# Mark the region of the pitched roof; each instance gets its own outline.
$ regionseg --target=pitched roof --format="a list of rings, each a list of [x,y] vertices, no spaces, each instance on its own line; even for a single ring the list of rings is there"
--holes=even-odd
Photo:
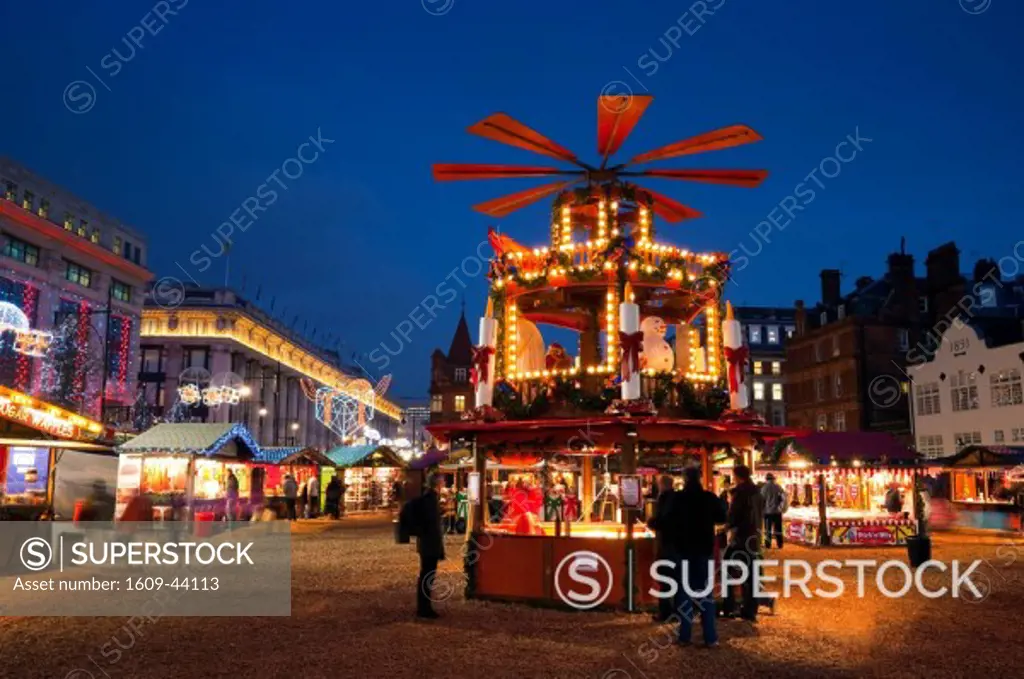
[[[327,451],[326,456],[335,464],[340,467],[370,466],[375,467],[405,467],[406,463],[390,447],[371,444],[350,446],[339,446]]]
[[[472,363],[472,350],[473,344],[464,311],[463,311],[447,355],[448,362],[457,365],[468,365]]]
[[[259,462],[263,462],[275,464],[280,463],[281,460],[305,449],[303,446],[291,446],[289,447],[264,447],[259,450],[254,459]]]
[[[779,464],[799,459],[818,465],[829,465],[832,461],[845,465],[860,461],[870,464],[878,463],[891,464],[911,463],[918,459],[918,455],[910,448],[888,433],[882,432],[852,431],[848,432],[816,432],[802,436],[781,438],[777,441],[770,464]]]
[[[953,455],[935,459],[928,462],[945,467],[970,468],[993,467],[1008,467],[1024,465],[1024,447],[1016,446],[998,446],[970,445]]]
[[[127,453],[145,452],[195,453],[205,455],[213,455],[222,451],[229,443],[234,442],[238,445],[237,453],[239,457],[256,457],[259,453],[259,447],[247,429],[242,424],[222,423],[163,423],[150,429],[118,447],[118,451]]]

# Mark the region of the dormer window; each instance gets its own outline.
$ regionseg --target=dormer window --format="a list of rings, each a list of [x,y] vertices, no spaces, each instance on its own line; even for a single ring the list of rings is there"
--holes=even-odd
[[[844,304],[840,304],[837,309],[837,318],[841,320],[841,319],[845,318],[846,314],[845,306]]]
[[[828,322],[828,316],[827,311],[821,311],[819,319],[822,326],[826,325]]]

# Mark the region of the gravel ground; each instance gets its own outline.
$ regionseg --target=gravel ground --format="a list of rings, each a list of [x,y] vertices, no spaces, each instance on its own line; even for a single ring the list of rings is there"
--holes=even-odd
[[[438,606],[441,620],[421,622],[412,617],[417,559],[412,547],[394,545],[389,523],[381,518],[348,518],[339,523],[299,522],[293,543],[292,616],[288,618],[164,618],[130,627],[126,618],[0,618],[0,677],[76,679],[226,677],[385,677],[389,679],[424,676],[645,678],[688,676],[748,677],[1019,676],[1024,662],[1024,639],[1019,616],[1024,607],[1024,540],[959,534],[937,537],[933,556],[944,561],[984,559],[978,580],[986,594],[981,601],[913,595],[891,600],[871,589],[858,599],[850,586],[842,599],[806,599],[799,595],[781,602],[775,616],[763,616],[757,627],[735,620],[720,623],[721,647],[712,650],[671,646],[671,629],[651,623],[647,615],[563,612],[526,606],[464,601],[458,565],[446,562],[439,585],[455,592]],[[816,562],[828,558],[905,559],[904,550],[813,550],[787,545],[781,555]]]

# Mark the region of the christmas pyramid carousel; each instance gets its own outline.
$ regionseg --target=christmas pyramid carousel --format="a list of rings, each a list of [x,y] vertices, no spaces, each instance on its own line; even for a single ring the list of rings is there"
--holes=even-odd
[[[695,252],[656,240],[656,218],[673,223],[701,216],[696,210],[636,183],[644,176],[756,188],[768,174],[763,170],[721,170],[643,169],[649,163],[756,142],[762,138],[748,126],[734,125],[679,141],[614,165],[611,161],[654,98],[647,96],[599,97],[597,101],[599,164],[593,165],[506,114],[494,114],[469,128],[470,133],[553,158],[574,167],[462,164],[434,165],[434,178],[439,181],[525,177],[559,177],[558,181],[481,203],[475,209],[496,219],[552,196],[550,243],[530,248],[491,228],[490,296],[474,352],[475,408],[465,413],[462,421],[427,427],[438,440],[475,451],[475,470],[469,479],[470,496],[480,499],[473,512],[471,545],[485,533],[489,549],[479,551],[469,568],[470,595],[502,599],[547,599],[554,590],[542,575],[554,570],[545,560],[564,551],[592,549],[608,558],[617,586],[608,605],[639,605],[625,583],[626,551],[637,551],[630,570],[654,556],[649,540],[634,540],[634,523],[643,515],[644,472],[672,471],[689,464],[700,464],[710,487],[714,460],[754,460],[756,449],[791,431],[768,427],[748,409],[744,370],[747,358],[738,323],[721,297],[730,272],[727,254]],[[552,550],[521,552],[521,543],[500,539],[509,533],[556,541]],[[579,334],[574,353],[555,341],[545,346],[542,326]],[[517,466],[530,471],[501,485],[499,470]]]

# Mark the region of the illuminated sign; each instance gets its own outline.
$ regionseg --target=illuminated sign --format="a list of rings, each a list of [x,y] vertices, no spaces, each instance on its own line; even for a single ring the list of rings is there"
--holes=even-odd
[[[106,428],[99,423],[17,391],[0,386],[0,417],[19,423],[64,439],[98,439],[103,437]]]

